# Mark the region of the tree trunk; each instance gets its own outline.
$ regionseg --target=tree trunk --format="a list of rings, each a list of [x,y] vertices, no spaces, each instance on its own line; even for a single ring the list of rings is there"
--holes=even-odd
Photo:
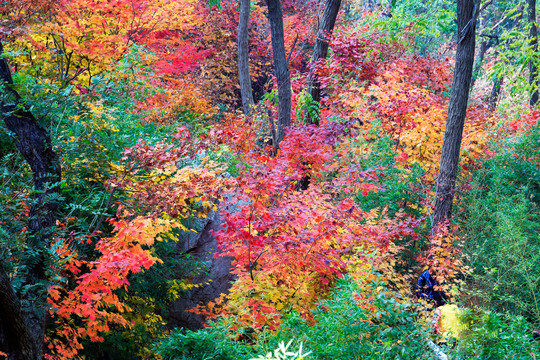
[[[450,219],[451,215],[453,198],[457,173],[462,136],[468,101],[474,60],[475,44],[476,18],[480,2],[479,0],[457,0],[457,10],[458,40],[455,69],[449,103],[447,120],[441,156],[440,167],[437,182],[434,217],[434,229],[440,223]]]
[[[59,182],[61,178],[61,171],[57,155],[53,152],[50,136],[37,122],[33,115],[19,106],[20,102],[20,97],[13,87],[13,82],[8,64],[5,59],[0,58],[0,80],[2,84],[4,93],[0,98],[0,104],[1,116],[8,130],[15,134],[14,139],[16,147],[30,166],[33,173],[34,194],[28,221],[28,227],[29,231],[26,246],[33,250],[22,261],[28,274],[24,284],[29,286],[27,297],[32,298],[32,308],[22,309],[19,301],[14,298],[8,289],[9,279],[2,269],[0,275],[0,303],[2,303],[0,318],[1,346],[9,351],[8,358],[13,359],[37,359],[41,360],[45,319],[47,314],[46,299],[47,294],[46,273],[46,257],[48,241],[56,225],[58,202]],[[27,339],[20,330],[24,325],[19,322],[13,322],[9,320],[13,316],[18,319],[17,308],[25,315],[25,320]],[[0,56],[3,52],[3,47],[0,41]],[[27,351],[28,346],[32,348],[31,353]],[[13,311],[13,314],[4,313]]]
[[[36,353],[35,344],[30,340],[30,336],[20,302],[13,290],[11,282],[1,263],[0,266],[0,351],[4,352],[8,355],[7,360],[41,360],[41,357]]]
[[[496,110],[497,103],[499,98],[500,91],[503,83],[504,78],[495,78],[493,85],[492,90],[488,98],[488,111],[492,112]]]
[[[268,8],[271,34],[274,67],[277,80],[278,90],[278,125],[276,133],[276,142],[273,146],[276,150],[284,136],[285,128],[290,127],[291,105],[291,88],[290,77],[284,43],[283,17],[280,0],[266,0]]]
[[[254,104],[253,93],[249,68],[249,27],[248,29],[250,14],[250,0],[240,0],[240,10],[238,30],[238,69],[243,111],[247,115]]]
[[[314,50],[311,61],[312,67],[321,59],[325,59],[327,57],[330,40],[341,4],[341,0],[326,0],[324,12],[318,30]],[[320,82],[316,74],[312,72],[308,79],[308,92],[314,101],[320,102]],[[310,117],[310,122],[314,124],[318,124],[318,118],[314,119]]]
[[[478,51],[478,53],[475,64],[474,63],[473,76],[471,82],[470,89],[471,93],[474,88],[474,85],[480,74],[480,73],[485,55],[489,47],[488,40],[484,40],[480,45]]]
[[[528,19],[530,28],[529,41],[529,46],[531,47],[534,54],[532,59],[529,62],[529,83],[531,88],[530,93],[530,106],[535,107],[539,99],[539,88],[538,69],[535,61],[538,51],[538,38],[536,22],[536,0],[528,0]]]

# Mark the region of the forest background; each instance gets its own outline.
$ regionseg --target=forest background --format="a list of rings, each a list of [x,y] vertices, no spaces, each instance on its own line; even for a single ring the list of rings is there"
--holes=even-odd
[[[540,352],[532,332],[540,326],[540,130],[538,104],[539,61],[535,0],[435,0],[428,3],[412,0],[284,1],[120,0],[11,0],[0,3],[0,61],[2,126],[0,132],[0,355],[9,359],[274,359],[434,359],[431,339],[452,359],[536,359]],[[217,212],[223,225],[214,234],[219,250],[214,256],[231,259],[234,278],[228,293],[191,310],[207,318],[206,326],[198,332],[176,327],[169,315],[172,303],[207,285],[196,281],[213,263],[186,250],[184,242]],[[417,301],[414,291],[415,279],[428,267],[452,302],[460,305],[462,330],[449,341],[430,330],[430,304]]]

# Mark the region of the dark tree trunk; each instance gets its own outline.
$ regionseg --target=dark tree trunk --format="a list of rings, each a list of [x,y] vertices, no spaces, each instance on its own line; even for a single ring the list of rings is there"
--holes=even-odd
[[[537,66],[535,62],[535,58],[538,51],[538,36],[536,22],[536,0],[528,0],[528,19],[530,28],[529,41],[529,45],[534,53],[534,57],[529,62],[529,83],[531,88],[530,99],[530,106],[534,107],[538,103],[539,97],[539,85],[538,70]]]
[[[499,96],[503,82],[504,78],[495,78],[495,80],[493,84],[492,90],[488,98],[488,111],[492,112],[496,110],[496,107],[498,102]]]
[[[35,345],[31,340],[26,323],[20,302],[13,290],[11,282],[1,263],[0,265],[0,350],[7,354],[9,360],[41,360],[40,356],[36,352]]]
[[[474,63],[473,75],[470,87],[470,91],[472,91],[474,87],[474,85],[478,77],[479,77],[482,66],[483,61],[486,53],[489,48],[488,40],[484,40],[480,45],[478,51],[478,53],[475,64]]]
[[[290,127],[291,105],[291,88],[290,77],[284,43],[283,17],[280,0],[266,0],[268,9],[271,32],[274,67],[278,88],[278,123],[274,148],[278,148],[279,144],[284,136],[285,128]]]
[[[33,173],[34,194],[28,222],[29,234],[27,238],[27,247],[32,249],[31,254],[22,260],[27,270],[26,285],[30,285],[28,296],[32,298],[32,307],[23,309],[20,303],[9,290],[9,279],[2,268],[0,275],[0,303],[2,304],[0,316],[0,343],[7,351],[9,359],[41,359],[45,320],[47,312],[46,303],[47,290],[46,277],[46,250],[49,239],[55,226],[58,206],[58,186],[61,176],[60,165],[57,157],[52,148],[51,140],[46,130],[41,127],[31,113],[20,107],[20,97],[13,87],[13,82],[8,64],[5,59],[0,59],[0,79],[4,92],[0,96],[0,104],[1,116],[8,130],[12,132],[17,149],[28,163]],[[21,324],[20,319],[23,313],[26,321]],[[0,56],[4,50],[0,41]],[[10,317],[18,321],[10,321]],[[25,332],[20,330],[26,326]]]
[[[450,219],[459,159],[462,136],[468,101],[474,60],[475,44],[476,18],[480,2],[479,0],[457,0],[457,9],[458,41],[454,74],[448,110],[448,114],[442,150],[437,185],[434,216],[434,228],[440,223]]]
[[[324,11],[317,34],[314,50],[311,61],[312,67],[321,59],[325,59],[327,57],[330,40],[341,4],[341,0],[326,0]],[[320,82],[316,74],[312,72],[308,79],[308,92],[314,101],[320,102],[320,95],[321,91],[320,86]],[[314,124],[318,124],[318,118],[314,119],[310,117],[310,122]]]
[[[241,94],[243,110],[246,115],[249,113],[250,109],[254,104],[253,93],[249,68],[249,29],[248,29],[250,14],[250,0],[240,0],[240,10],[238,30],[238,65],[239,79]]]

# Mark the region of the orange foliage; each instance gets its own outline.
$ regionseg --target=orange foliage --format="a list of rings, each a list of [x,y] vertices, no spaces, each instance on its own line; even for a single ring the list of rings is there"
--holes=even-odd
[[[115,229],[115,237],[100,239],[96,244],[96,250],[101,254],[96,260],[84,263],[84,266],[90,270],[79,276],[76,285],[72,290],[56,285],[49,288],[49,297],[48,301],[52,309],[51,313],[56,334],[45,339],[49,352],[44,358],[51,359],[74,359],[83,347],[80,340],[87,338],[94,342],[103,340],[102,333],[109,331],[110,325],[131,326],[121,315],[130,309],[122,303],[115,290],[122,288],[126,289],[129,284],[127,278],[130,273],[137,273],[152,266],[158,259],[152,255],[152,251],[148,249],[159,238],[159,234],[168,232],[175,225],[172,221],[137,218],[131,221],[122,220],[113,222]],[[83,263],[77,259],[77,255],[65,245],[60,248],[64,251],[62,257],[71,257],[67,263],[64,271],[73,274],[80,273]]]
[[[172,54],[176,55],[176,63],[193,61],[196,51],[179,36],[180,32],[189,30],[200,23],[200,19],[194,14],[195,0],[172,1],[162,0],[146,0],[134,2],[127,0],[106,1],[82,0],[62,0],[36,14],[33,22],[27,26],[12,46],[26,50],[27,54],[18,58],[20,64],[41,68],[41,73],[54,79],[62,84],[75,83],[89,84],[93,76],[103,72],[114,70],[115,64],[132,44],[143,44],[154,50],[161,51],[168,56],[159,56],[158,66],[168,61]],[[172,34],[168,37],[164,35],[170,29],[174,29]],[[7,16],[14,15],[8,12]]]
[[[337,136],[342,135],[332,124],[320,127],[309,126],[290,130],[281,144],[277,156],[273,157],[252,151],[244,155],[237,187],[231,193],[232,200],[223,207],[224,229],[215,234],[224,256],[233,256],[234,273],[239,278],[233,285],[229,295],[209,304],[206,308],[198,307],[195,311],[213,317],[218,314],[232,316],[236,327],[267,328],[274,329],[279,325],[281,315],[293,309],[309,319],[311,310],[319,300],[325,297],[336,280],[348,271],[359,271],[369,262],[367,253],[385,253],[391,243],[404,236],[416,236],[414,229],[421,222],[406,217],[392,222],[383,222],[376,213],[367,214],[359,208],[351,196],[354,190],[366,194],[378,188],[371,182],[378,176],[372,172],[359,171],[356,161],[361,159],[361,154],[349,153],[346,147],[337,146]],[[310,179],[307,190],[299,191],[306,176]],[[231,212],[227,210],[230,206],[239,207],[239,211]],[[332,180],[327,177],[327,173],[335,173]],[[338,162],[344,157],[348,158],[348,162]]]
[[[160,260],[154,256],[152,245],[163,236],[170,236],[172,230],[190,231],[179,220],[191,217],[203,217],[215,207],[214,202],[227,182],[219,176],[221,169],[210,162],[191,167],[177,167],[180,162],[189,160],[192,153],[199,145],[184,127],[175,135],[175,145],[159,144],[151,146],[141,141],[134,147],[125,151],[125,172],[109,186],[134,192],[125,205],[119,208],[117,219],[110,222],[114,227],[114,236],[97,240],[94,248],[99,254],[93,261],[81,261],[71,242],[59,242],[53,246],[64,263],[63,268],[57,270],[73,281],[55,285],[49,288],[49,301],[54,324],[52,328],[55,333],[49,335],[46,341],[49,351],[47,359],[74,359],[82,348],[82,340],[103,341],[102,334],[110,330],[112,325],[128,327],[132,325],[123,315],[130,310],[122,301],[115,291],[129,287],[128,275],[146,270]],[[129,211],[137,211],[137,216]]]
[[[445,293],[452,301],[459,293],[460,287],[463,283],[462,276],[469,273],[471,269],[464,265],[462,254],[462,249],[463,245],[462,239],[457,238],[453,233],[456,229],[449,226],[441,226],[438,231],[434,233],[429,237],[430,245],[428,252],[419,258],[419,262],[423,264],[430,270],[430,274],[436,279]]]

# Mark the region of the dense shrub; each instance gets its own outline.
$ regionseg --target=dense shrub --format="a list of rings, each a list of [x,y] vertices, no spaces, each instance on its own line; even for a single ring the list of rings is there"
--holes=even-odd
[[[446,347],[445,351],[453,359],[459,360],[464,359],[502,360],[509,359],[534,359],[538,356],[540,349],[539,343],[532,339],[531,325],[522,316],[514,317],[491,312],[479,313],[471,311],[464,311],[460,317],[461,322],[467,326],[463,337],[458,343],[451,347]]]
[[[468,282],[470,287],[469,294],[471,303],[499,311],[522,315],[535,322],[540,322],[540,311],[538,295],[540,291],[540,222],[540,172],[538,152],[540,145],[539,127],[538,123],[526,131],[507,134],[508,138],[493,146],[494,155],[483,160],[481,168],[472,174],[472,189],[464,194],[459,205],[458,216],[466,245],[464,250],[475,273]]]
[[[262,355],[272,352],[279,347],[280,342],[287,342],[291,339],[302,343],[305,349],[312,352],[308,359],[430,359],[427,349],[426,333],[417,321],[417,315],[408,303],[404,302],[385,290],[382,283],[369,283],[362,287],[348,276],[338,282],[329,299],[321,302],[313,312],[314,324],[309,324],[299,313],[293,312],[285,318],[282,325],[275,333],[267,332],[259,333],[256,337],[245,330],[240,333],[232,331],[228,328],[227,319],[222,319],[195,333],[178,330],[158,346],[158,353],[165,359],[175,360],[216,359],[251,359],[255,354]]]

